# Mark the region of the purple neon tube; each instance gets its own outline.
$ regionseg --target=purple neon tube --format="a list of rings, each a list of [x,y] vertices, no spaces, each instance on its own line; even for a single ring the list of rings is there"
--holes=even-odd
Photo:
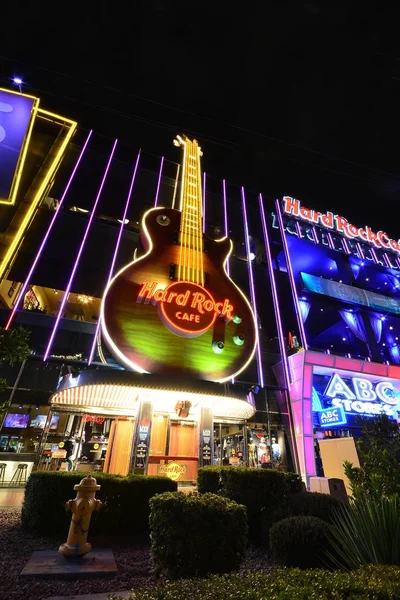
[[[271,285],[272,296],[277,327],[279,345],[283,363],[286,383],[287,388],[291,382],[290,373],[286,354],[285,341],[281,317],[276,283],[272,260],[271,250],[268,231],[265,216],[262,194],[260,192],[259,197],[259,205],[262,225],[265,249]]]
[[[202,214],[203,220],[203,233],[205,233],[206,229],[206,174],[204,171],[203,176],[203,216]]]
[[[244,220],[244,225],[246,248],[247,259],[248,267],[248,271],[250,286],[250,290],[251,302],[254,313],[257,320],[257,315],[254,280],[253,277],[252,263],[250,259],[250,245],[247,214],[245,193],[243,185],[241,188],[242,208]],[[256,350],[257,366],[259,382],[262,387],[264,387],[264,381],[262,367],[261,354],[259,338],[258,339]]]
[[[100,186],[98,193],[96,197],[90,217],[84,233],[80,247],[65,291],[64,296],[59,309],[54,327],[51,335],[44,355],[43,360],[47,360],[58,326],[65,307],[73,281],[80,259],[94,216],[108,173],[118,140],[115,140]]]
[[[225,236],[228,237],[229,230],[228,227],[227,203],[226,184],[225,179],[224,178],[222,182],[223,190],[223,198],[224,220],[224,228]],[[229,258],[226,264],[226,271],[229,277],[230,271]]]
[[[161,181],[162,173],[163,170],[164,156],[162,156],[161,160],[159,173],[157,186],[155,199],[154,206],[155,207],[157,207],[159,193]]]
[[[52,218],[46,233],[39,248],[26,279],[19,292],[13,309],[5,326],[5,329],[8,330],[13,320],[18,309],[19,304],[25,293],[37,264],[41,256],[49,236],[68,192],[75,175],[92,134],[94,130],[91,130],[88,135],[73,170],[67,183],[56,210]]]
[[[136,161],[130,185],[123,215],[112,260],[108,277],[106,287],[107,288],[110,282],[113,275],[116,260],[118,253],[123,230],[127,213],[131,198],[135,180],[139,162],[141,150],[139,150]],[[98,334],[101,322],[101,319],[99,318],[97,323],[95,335],[93,341],[88,363],[90,365],[93,359],[94,354],[96,346]]]
[[[287,266],[289,281],[292,291],[297,319],[299,330],[301,337],[302,344],[304,349],[307,350],[308,346],[303,323],[297,294],[296,285],[292,268],[289,251],[285,234],[281,210],[279,200],[276,200],[275,204],[282,241],[283,248]]]

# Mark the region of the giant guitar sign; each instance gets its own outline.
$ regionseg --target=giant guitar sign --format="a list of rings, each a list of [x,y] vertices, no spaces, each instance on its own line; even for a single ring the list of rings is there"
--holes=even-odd
[[[144,373],[162,373],[216,381],[225,381],[235,376],[246,367],[254,355],[257,339],[256,322],[248,300],[226,273],[225,265],[232,250],[232,242],[227,238],[213,240],[203,234],[202,219],[202,195],[200,162],[201,150],[196,141],[178,136],[176,142],[183,150],[180,210],[168,208],[153,208],[143,216],[141,235],[145,253],[121,270],[110,283],[103,297],[101,316],[103,338],[114,357],[127,368]]]

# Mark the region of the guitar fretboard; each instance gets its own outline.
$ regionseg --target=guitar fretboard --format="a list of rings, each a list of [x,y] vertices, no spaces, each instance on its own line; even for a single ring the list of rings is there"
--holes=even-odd
[[[202,204],[201,168],[200,164],[201,150],[196,140],[191,140],[177,136],[177,144],[184,148],[183,156],[180,204],[181,220],[179,240],[180,248],[177,279],[188,281],[204,286],[203,258]]]

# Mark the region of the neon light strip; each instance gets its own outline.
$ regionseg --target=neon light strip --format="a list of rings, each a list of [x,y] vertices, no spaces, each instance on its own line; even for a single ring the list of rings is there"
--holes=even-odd
[[[345,237],[342,238],[342,243],[346,253],[349,254],[351,254],[351,250]]]
[[[226,237],[228,237],[229,229],[228,225],[227,204],[226,183],[225,179],[222,180],[223,194],[223,198],[224,220],[224,232]],[[230,265],[229,256],[226,261],[225,266],[226,273],[230,276]],[[233,376],[230,383],[234,384],[235,380]]]
[[[318,236],[314,225],[311,230],[312,230],[312,234],[314,239],[315,244],[319,244],[319,241]]]
[[[327,234],[328,242],[331,249],[335,250],[335,247],[333,239],[331,234],[328,230]]]
[[[251,304],[252,304],[253,311],[256,317],[256,323],[258,328],[258,323],[256,306],[255,289],[253,276],[252,263],[250,259],[250,242],[249,235],[245,193],[243,185],[241,188],[242,207],[244,222],[244,227],[248,268],[248,272],[250,287]],[[264,382],[261,357],[260,342],[258,338],[256,350],[257,366],[259,384],[264,388]]]
[[[84,145],[79,156],[61,197],[59,203],[40,246],[27,277],[18,294],[14,307],[4,329],[8,330],[14,318],[15,314],[18,309],[19,304],[25,293],[37,264],[41,256],[49,236],[68,192],[75,175],[92,134],[93,130],[91,130],[87,137]]]
[[[283,248],[286,262],[288,275],[294,301],[296,315],[303,348],[307,351],[308,347],[304,326],[302,319],[294,276],[290,259],[290,256],[285,233],[284,228],[281,209],[279,200],[276,200],[275,204],[277,213],[279,227],[281,235]]]
[[[119,249],[121,239],[125,221],[127,213],[131,198],[139,162],[141,150],[139,150],[136,161],[131,181],[123,215],[112,260],[108,277],[106,287],[107,290],[113,274],[116,260]],[[101,322],[101,317],[99,317],[96,328],[95,336],[94,337],[88,363],[90,365],[93,359],[95,349],[97,342],[98,334]],[[162,169],[162,163],[161,166]],[[160,171],[161,174],[161,168]]]
[[[280,311],[276,282],[272,259],[270,241],[266,221],[262,194],[260,192],[259,197],[259,205],[264,239],[264,243],[271,286],[272,296],[276,321],[280,351],[284,368],[284,372],[287,388],[291,382],[290,372],[286,352],[285,341]]]
[[[162,156],[161,160],[159,173],[157,187],[154,205],[155,208],[157,205],[159,193],[161,180],[163,167],[164,160],[164,156]],[[140,150],[139,153],[140,155]]]
[[[11,261],[22,239],[24,233],[29,225],[37,207],[45,192],[52,178],[77,127],[77,123],[64,118],[65,122],[70,123],[69,129],[57,152],[55,157],[42,180],[38,190],[29,206],[23,219],[16,232],[0,265],[0,280],[2,279],[10,261]],[[51,115],[53,114],[46,111],[40,111],[46,114]]]
[[[383,253],[383,258],[385,263],[388,268],[393,268],[393,265],[392,265],[388,256],[386,253]]]
[[[202,214],[203,222],[203,233],[205,233],[206,229],[206,182],[206,174],[204,171],[203,176],[203,216]]]
[[[302,239],[302,235],[300,225],[298,221],[296,219],[295,223],[295,227],[297,234],[298,238],[301,239]]]
[[[227,207],[227,203],[226,184],[225,180],[224,178],[222,182],[223,190],[223,197],[224,219],[224,226],[225,236],[228,237],[229,230],[228,229],[228,222]],[[226,271],[229,277],[230,274],[229,259],[226,263]]]
[[[356,243],[356,246],[358,250],[360,257],[360,258],[364,260],[365,258],[365,256],[361,246],[360,243]]]
[[[373,259],[376,264],[379,264],[379,260],[375,251],[374,248],[370,247],[372,248],[370,249]]]
[[[47,360],[54,338],[58,328],[59,322],[64,311],[65,305],[66,304],[73,281],[88,234],[104,185],[118,141],[119,140],[115,140],[100,186],[88,223],[86,227],[78,253],[63,297],[52,333],[49,340],[43,359],[45,361]]]

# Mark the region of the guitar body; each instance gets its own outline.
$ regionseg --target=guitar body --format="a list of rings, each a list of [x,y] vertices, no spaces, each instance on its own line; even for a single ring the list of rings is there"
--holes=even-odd
[[[101,314],[103,338],[114,357],[129,370],[216,381],[224,381],[233,377],[245,367],[254,355],[257,338],[257,331],[253,313],[245,296],[226,274],[224,265],[231,251],[231,242],[227,237],[218,242],[203,235],[202,270],[205,274],[205,286],[184,281],[177,281],[176,274],[182,251],[178,238],[181,222],[181,212],[173,209],[156,208],[147,212],[143,220],[141,238],[146,253],[124,268],[114,277],[104,295]],[[159,299],[162,295],[163,302],[155,300],[153,292],[157,287]],[[200,331],[201,323],[205,323],[204,331]],[[182,331],[176,324],[182,322]],[[169,291],[176,289],[181,295]],[[203,297],[205,302],[195,301]]]

